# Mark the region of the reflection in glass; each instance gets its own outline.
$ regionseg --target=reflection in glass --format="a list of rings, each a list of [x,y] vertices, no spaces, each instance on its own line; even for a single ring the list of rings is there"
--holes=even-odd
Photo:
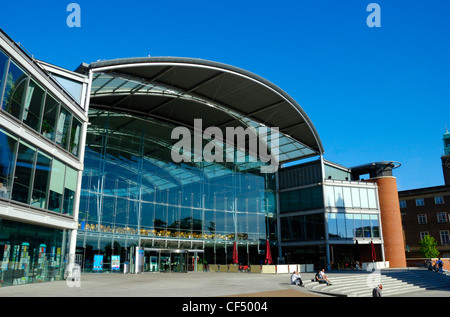
[[[3,109],[15,117],[20,120],[21,110],[26,91],[26,87],[28,82],[28,77],[15,63],[11,61],[9,66],[9,70],[6,78],[6,82],[3,99],[2,108]]]
[[[47,199],[49,184],[49,180],[51,165],[51,158],[44,154],[40,152],[38,152],[35,172],[32,197],[31,202],[31,206],[42,208],[46,208]]]
[[[372,237],[377,238],[381,237],[380,236],[379,223],[378,215],[370,215],[371,226],[372,230]]]
[[[59,102],[50,95],[47,94],[45,102],[44,112],[43,117],[43,121],[41,127],[41,133],[50,140],[54,140],[56,123],[59,106]]]
[[[70,139],[69,150],[73,155],[78,156],[79,152],[79,146],[81,134],[81,122],[74,117],[73,120],[71,128],[71,134]]]
[[[61,107],[57,125],[55,142],[59,145],[65,149],[67,149],[69,138],[70,129],[70,125],[72,120],[72,116],[70,112],[68,111],[63,107]]]
[[[45,92],[38,84],[33,81],[35,80],[30,80],[30,81],[26,98],[24,105],[23,121],[34,130],[38,130],[39,126],[39,122],[42,108],[43,108],[43,100]]]
[[[5,81],[5,77],[7,69],[8,63],[9,58],[1,51],[0,52],[0,92],[4,91],[3,90],[3,85]],[[1,105],[1,101],[0,99],[0,103]]]
[[[276,241],[275,178],[271,175],[261,174],[258,163],[251,170],[243,163],[240,167],[239,163],[193,162],[173,163],[171,156],[171,147],[177,141],[171,139],[172,126],[155,120],[122,113],[112,113],[91,109],[90,114],[90,125],[88,129],[80,208],[80,218],[89,216],[94,224],[101,223],[101,230],[106,230],[114,224],[115,228],[126,233],[157,237],[216,240],[228,240],[233,239],[257,241],[268,238]],[[93,196],[98,197],[98,206],[103,209],[94,214],[91,201]]]
[[[63,209],[62,213],[68,215],[73,215],[73,210],[75,194],[77,181],[77,171],[67,166],[64,181],[64,196]]]
[[[17,138],[8,133],[0,128],[0,197],[5,198],[10,198],[13,177],[12,177],[14,169],[16,148],[17,142]]]
[[[346,235],[346,237],[351,238],[355,237],[354,220],[353,214],[345,214]]]
[[[19,144],[16,167],[15,166],[14,182],[12,194],[11,198],[16,201],[25,203],[29,203],[30,189],[30,185],[32,178],[32,171],[33,171],[36,152],[36,149],[26,144],[21,141]]]
[[[50,193],[48,209],[59,213],[61,212],[62,202],[63,193],[64,189],[65,165],[58,160],[54,159],[53,161],[50,180]]]

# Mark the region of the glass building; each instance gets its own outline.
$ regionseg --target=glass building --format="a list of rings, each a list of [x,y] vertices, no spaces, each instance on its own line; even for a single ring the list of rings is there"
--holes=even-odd
[[[239,264],[257,267],[265,262],[268,243],[275,263],[313,264],[317,267],[341,267],[365,258],[363,250],[372,241],[382,254],[383,241],[377,183],[356,180],[351,170],[323,159],[324,152],[319,136],[307,114],[286,92],[267,80],[237,67],[199,59],[168,57],[130,58],[82,64],[73,72],[31,58],[4,33],[0,34],[0,244],[4,250],[0,253],[2,286],[60,279],[68,262],[79,264],[84,271],[183,272],[204,270],[206,264],[219,268],[234,263],[233,256],[236,250]]]
[[[0,282],[2,286],[48,281],[62,278],[65,262],[70,251],[69,241],[77,225],[76,217],[78,213],[79,187],[81,183],[84,134],[83,129],[88,118],[81,99],[86,97],[87,77],[79,74],[75,75],[67,71],[38,62],[29,56],[4,33],[0,31],[0,248]],[[62,78],[75,83],[80,89],[71,91],[76,95],[69,94],[59,82]]]
[[[373,242],[379,255],[378,260],[384,258],[381,246],[383,242],[381,231],[380,209],[377,186],[374,182],[369,182],[355,178],[350,169],[325,160],[317,161],[292,166],[282,169],[279,173],[279,198],[280,236],[281,256],[285,258],[288,263],[313,263],[316,267],[337,269],[354,268],[357,262],[371,262],[368,243]]]
[[[317,156],[321,151],[321,145],[316,132],[305,113],[294,101],[275,85],[253,74],[231,66],[203,60],[180,58],[137,58],[93,63],[84,69],[92,81],[85,158],[80,206],[77,251],[86,261],[83,265],[85,270],[98,270],[95,258],[103,261],[103,269],[118,269],[114,262],[136,261],[136,250],[143,252],[143,271],[180,271],[197,270],[201,264],[232,264],[233,245],[236,241],[240,264],[261,264],[265,258],[265,245],[268,240],[277,255],[278,251],[277,172],[279,163]],[[173,153],[179,139],[173,135],[179,127],[186,128],[188,143],[193,146],[176,152],[183,157],[178,163],[173,160]],[[266,127],[278,128],[263,134],[257,132]],[[239,132],[244,132],[246,138],[239,141]],[[215,133],[206,135],[210,128],[215,128]],[[213,160],[207,158],[205,151],[214,156]],[[203,128],[198,128],[199,119]],[[208,152],[211,147],[217,152]]]

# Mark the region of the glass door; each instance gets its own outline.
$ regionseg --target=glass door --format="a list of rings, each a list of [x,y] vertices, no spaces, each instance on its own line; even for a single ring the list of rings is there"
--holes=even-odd
[[[171,257],[171,271],[174,272],[187,272],[187,253],[185,252],[173,252]]]
[[[161,251],[160,254],[160,259],[159,264],[160,262],[159,268],[160,266],[160,272],[170,272],[171,270],[171,255],[170,251]]]

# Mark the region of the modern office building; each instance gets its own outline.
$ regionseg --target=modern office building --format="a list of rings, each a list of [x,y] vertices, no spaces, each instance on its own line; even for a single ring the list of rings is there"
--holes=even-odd
[[[1,265],[0,282],[2,286],[25,283],[47,281],[62,278],[65,255],[69,253],[68,241],[75,239],[79,198],[83,165],[84,140],[87,117],[85,100],[87,96],[87,77],[42,63],[38,63],[5,34],[0,31],[0,247],[0,261]]]
[[[183,272],[200,270],[204,264],[233,264],[237,252],[237,262],[246,265],[260,265],[266,260],[266,243],[270,246],[274,263],[306,263],[328,268],[345,268],[353,265],[355,261],[391,261],[391,267],[404,265],[394,257],[396,231],[388,228],[398,224],[396,217],[386,220],[384,216],[400,216],[392,162],[379,162],[350,169],[325,160],[323,147],[318,134],[307,114],[286,92],[267,80],[237,67],[199,59],[168,57],[131,58],[82,64],[73,72],[31,58],[2,32],[1,98],[0,123],[0,175],[4,190],[0,199],[0,243],[4,249],[1,274],[8,277],[4,285],[55,279],[55,272],[61,275],[64,260],[80,264],[84,271],[111,271],[127,269],[136,272]],[[397,201],[394,207],[384,204],[393,189]],[[362,180],[360,174],[370,174],[370,179]]]

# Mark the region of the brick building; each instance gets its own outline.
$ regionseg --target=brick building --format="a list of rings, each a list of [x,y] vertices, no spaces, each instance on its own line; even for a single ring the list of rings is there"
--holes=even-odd
[[[447,130],[443,137],[444,145],[444,155],[441,157],[445,184],[446,185],[401,191],[399,193],[399,199],[404,235],[406,255],[409,258],[416,257],[420,257],[418,251],[420,247],[419,242],[425,235],[429,235],[437,241],[437,247],[440,252],[440,257],[450,257],[450,177],[450,134]]]

